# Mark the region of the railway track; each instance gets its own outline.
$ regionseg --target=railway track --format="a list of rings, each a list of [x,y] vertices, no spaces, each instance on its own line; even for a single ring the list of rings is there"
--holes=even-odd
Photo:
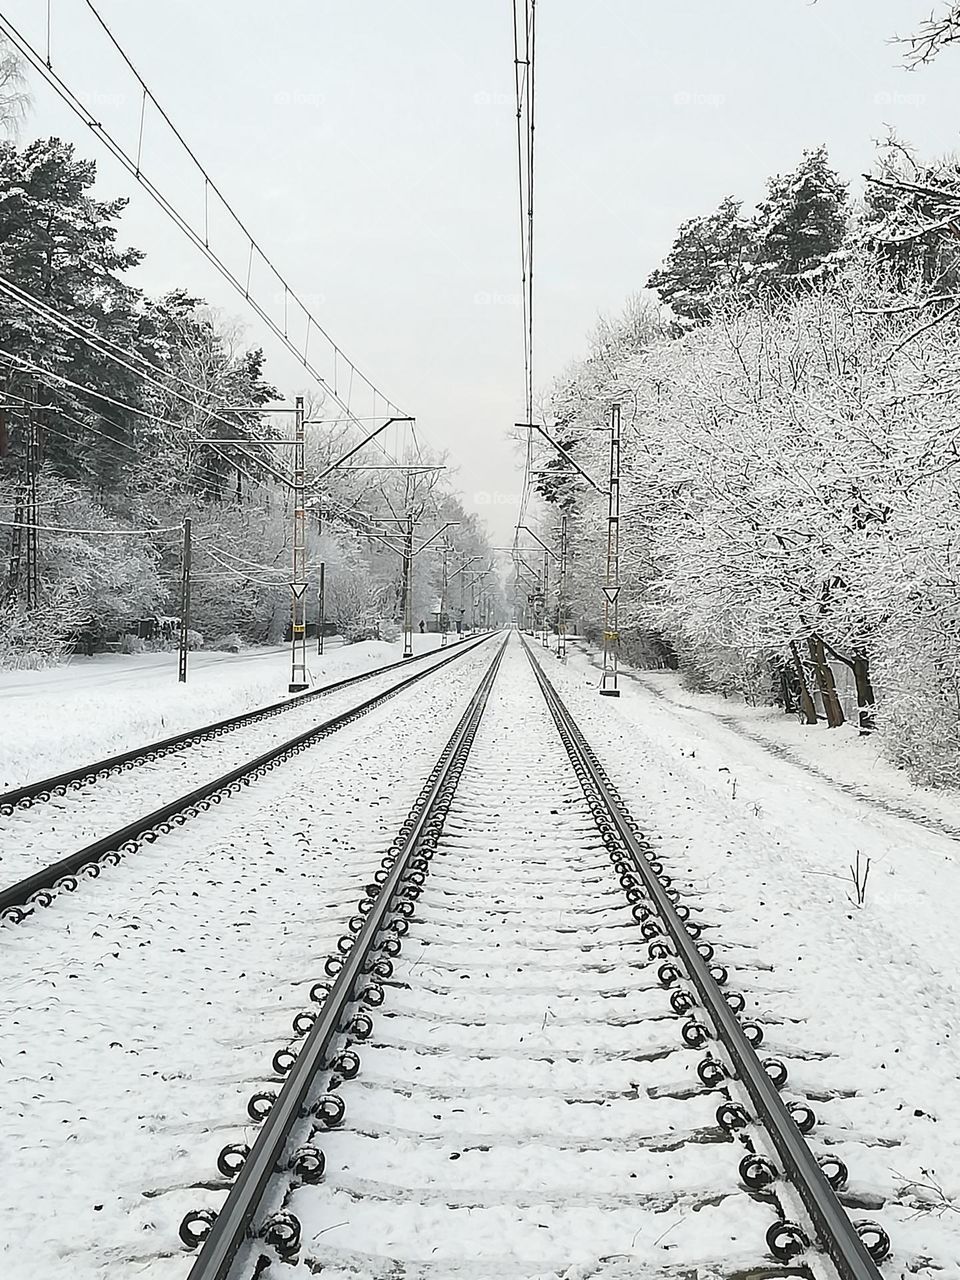
[[[81,879],[99,876],[101,870],[231,794],[290,757],[469,654],[490,638],[486,637],[375,669],[290,699],[134,749],[0,796],[0,924],[19,924],[38,907],[47,907],[59,894],[76,890]],[[354,688],[361,684],[372,692],[358,702]]]
[[[841,1203],[845,1170],[838,1159],[816,1150],[815,1115],[803,1098],[784,1102],[785,1068],[756,1049],[763,1037],[714,954],[711,926],[686,904],[642,836],[535,658],[500,649],[335,949],[312,979],[311,1004],[294,1021],[294,1038],[276,1049],[271,1078],[248,1102],[249,1118],[259,1125],[250,1144],[230,1143],[219,1156],[220,1193],[195,1197],[179,1228],[185,1245],[200,1248],[189,1280],[323,1276],[403,1279],[668,1276],[709,1280],[796,1275],[875,1280],[890,1244],[880,1223],[851,1220]]]

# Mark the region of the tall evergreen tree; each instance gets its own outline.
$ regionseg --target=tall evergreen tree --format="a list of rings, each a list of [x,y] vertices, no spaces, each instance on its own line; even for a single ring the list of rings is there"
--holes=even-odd
[[[756,263],[754,282],[758,287],[788,288],[821,278],[835,265],[846,235],[848,222],[846,186],[830,166],[825,146],[805,153],[795,172],[769,179],[766,199],[759,206],[754,228]]]
[[[728,195],[712,214],[689,220],[681,225],[671,250],[662,266],[651,274],[646,287],[656,290],[663,302],[669,305],[680,321],[691,325],[709,320],[715,299],[738,294],[750,280],[753,251],[751,224],[741,215],[741,202]]]

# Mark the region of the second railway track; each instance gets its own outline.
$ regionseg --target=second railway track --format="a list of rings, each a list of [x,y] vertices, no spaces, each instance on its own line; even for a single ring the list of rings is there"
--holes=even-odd
[[[659,1276],[725,1280],[793,1275],[875,1280],[889,1244],[881,1224],[850,1217],[841,1203],[844,1165],[801,1136],[812,1114],[801,1098],[788,1107],[778,1062],[753,1051],[763,1031],[750,1022],[695,917],[645,843],[547,679],[514,646],[485,679],[338,946],[315,977],[314,1006],[274,1057],[274,1084],[251,1099],[250,1114],[264,1120],[247,1145],[230,1144],[220,1158],[221,1174],[236,1181],[212,1198],[180,1189],[166,1207],[188,1206],[181,1228],[184,1241],[202,1243],[189,1280],[329,1276],[333,1280],[407,1280]]]
[[[36,905],[46,905],[58,888],[76,889],[78,872],[97,873],[103,859],[111,860],[201,807],[217,801],[226,789],[244,784],[264,769],[463,658],[489,638],[456,646],[339,681],[298,699],[263,708],[143,747],[0,798],[0,921],[16,923]]]

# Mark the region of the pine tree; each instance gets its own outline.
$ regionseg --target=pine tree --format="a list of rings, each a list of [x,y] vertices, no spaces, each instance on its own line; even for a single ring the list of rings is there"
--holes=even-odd
[[[822,278],[838,261],[848,226],[846,186],[830,166],[825,146],[804,153],[800,166],[791,174],[775,176],[768,181],[767,197],[759,206],[754,226],[757,261],[754,283],[759,288],[790,288]]]
[[[661,268],[653,272],[646,286],[657,291],[662,301],[669,305],[681,322],[701,323],[710,319],[716,299],[741,293],[750,279],[753,250],[751,224],[741,216],[741,202],[728,195],[712,214],[682,223],[670,252]]]

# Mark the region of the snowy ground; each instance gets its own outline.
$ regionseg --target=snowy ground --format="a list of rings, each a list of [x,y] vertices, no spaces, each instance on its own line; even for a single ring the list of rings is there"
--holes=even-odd
[[[215,1159],[220,1147],[245,1136],[246,1099],[271,1075],[271,1054],[289,1038],[292,1016],[303,1006],[370,873],[393,836],[492,655],[484,645],[438,679],[424,682],[297,757],[244,791],[102,874],[26,925],[0,931],[0,1148],[4,1175],[0,1216],[0,1274],[7,1280],[81,1280],[185,1276],[191,1259],[181,1251],[176,1233],[183,1212],[210,1194],[194,1186],[217,1179]]]
[[[236,653],[191,653],[188,684],[177,683],[177,654],[105,655],[75,659],[63,666],[41,671],[0,671],[0,792],[124,750],[288,697],[290,647],[280,646]],[[343,646],[337,641],[320,656],[307,650],[312,685],[321,684],[402,659],[402,642],[372,641]],[[440,636],[417,634],[413,641],[415,654],[439,646]]]
[[[317,1273],[334,1280],[541,1278],[746,1275],[765,1259],[764,1233],[777,1217],[769,1204],[751,1199],[738,1185],[739,1144],[722,1140],[714,1118],[718,1095],[703,1091],[695,1074],[699,1054],[684,1049],[668,1003],[527,660],[514,640],[505,656],[384,1003],[373,1012],[374,1035],[360,1047],[360,1077],[340,1086],[347,1113],[342,1127],[321,1137],[328,1165],[322,1185],[297,1189],[288,1206],[304,1223],[304,1245],[300,1265],[268,1267],[264,1280],[306,1280]]]
[[[46,802],[16,809],[10,816],[0,815],[0,884],[6,887],[120,829],[142,814],[151,812],[263,754],[294,737],[394,687],[413,674],[426,673],[450,656],[458,663],[458,645],[430,651],[415,665],[368,676],[363,682],[305,702],[295,702],[281,715],[269,717],[213,738],[200,740],[141,764],[55,795]]]
[[[782,755],[779,742],[759,740],[754,721],[749,736],[721,710],[681,694],[663,695],[668,681],[624,678],[619,701],[598,697],[596,668],[584,654],[574,654],[565,668],[547,654],[546,669],[644,829],[662,851],[668,870],[688,879],[714,926],[719,956],[769,1028],[764,1048],[789,1064],[791,1095],[814,1097],[823,1122],[812,1134],[813,1147],[839,1153],[849,1165],[851,1190],[868,1206],[884,1198],[885,1208],[863,1213],[886,1224],[897,1251],[885,1275],[957,1274],[960,1269],[960,936],[952,925],[960,916],[960,849],[954,839],[931,826],[947,820],[942,809],[927,820],[924,793],[891,771],[873,770],[862,793],[855,760],[848,775],[836,751],[815,761]],[[859,906],[849,870],[858,853],[871,861],[864,906]],[[915,811],[918,820],[899,816],[877,801]]]

